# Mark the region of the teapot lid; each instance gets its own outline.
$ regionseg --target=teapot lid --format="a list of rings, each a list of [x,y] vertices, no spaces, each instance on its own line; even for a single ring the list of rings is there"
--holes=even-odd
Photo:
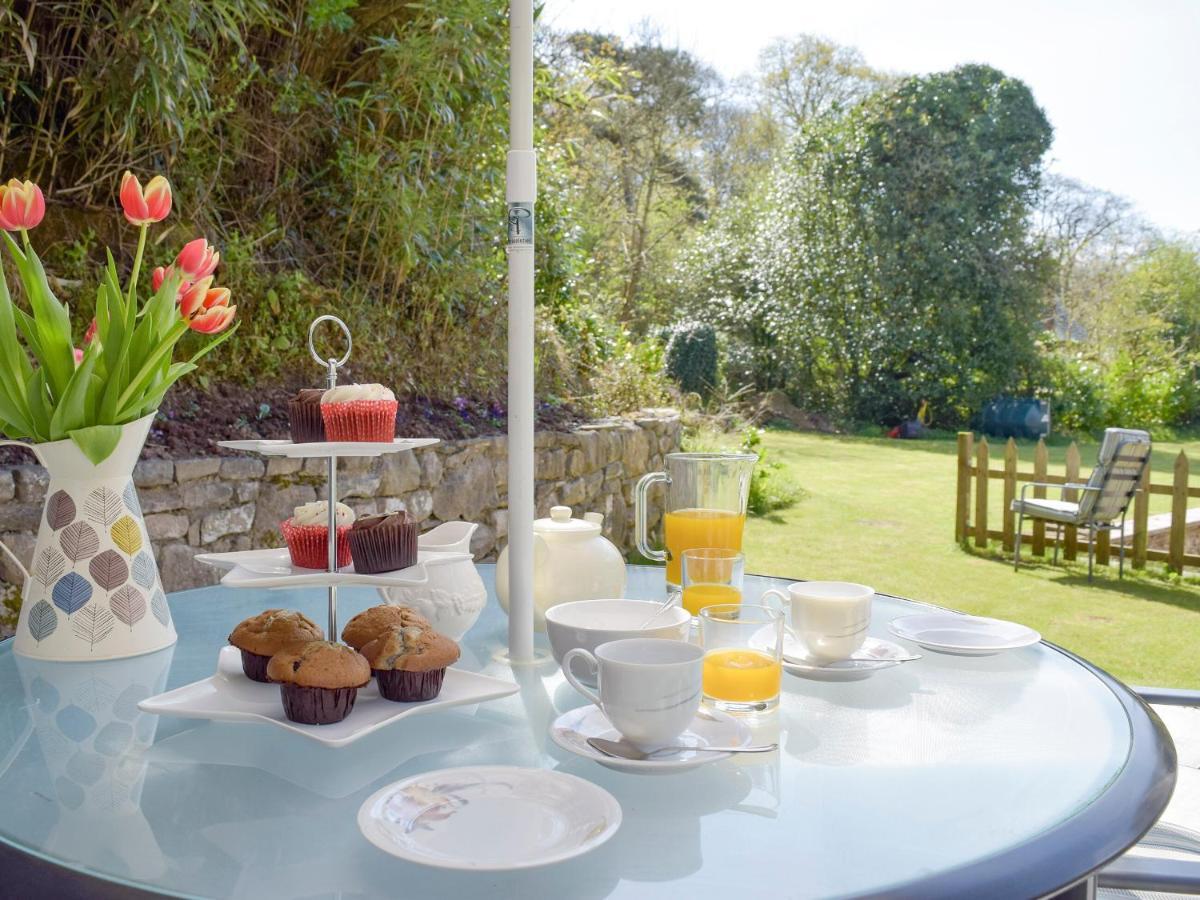
[[[541,518],[534,521],[533,528],[535,533],[544,534],[568,534],[593,535],[600,534],[603,517],[598,513],[587,513],[583,519],[572,518],[570,506],[559,505],[551,508],[549,518]]]

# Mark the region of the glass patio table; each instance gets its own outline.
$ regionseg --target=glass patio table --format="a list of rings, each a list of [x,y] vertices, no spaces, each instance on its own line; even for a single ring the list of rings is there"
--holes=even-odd
[[[1069,653],[1046,643],[990,657],[965,658],[932,653],[857,682],[827,683],[786,675],[779,710],[753,720],[756,739],[779,741],[779,752],[734,757],[678,775],[650,776],[618,773],[562,751],[547,736],[554,717],[584,702],[552,663],[514,671],[494,658],[506,643],[506,619],[493,599],[463,642],[461,666],[517,679],[521,691],[501,700],[406,719],[337,750],[271,726],[180,720],[138,712],[140,698],[211,675],[228,632],[242,618],[269,606],[292,606],[323,622],[324,591],[246,591],[213,587],[180,592],[169,598],[180,641],[170,650],[130,660],[92,664],[47,664],[13,655],[10,640],[0,645],[0,840],[0,895],[117,896],[141,893],[207,897],[419,897],[704,898],[878,895],[893,897],[1033,897],[1061,891],[1085,895],[1088,875],[1134,843],[1164,809],[1174,784],[1174,748],[1156,716],[1118,682]],[[587,855],[541,869],[495,874],[447,871],[405,863],[371,846],[355,826],[358,807],[378,787],[425,770],[479,764],[511,764],[572,772],[609,790],[623,806],[624,820],[613,840]],[[927,606],[880,595],[870,631],[883,638],[892,618]],[[628,596],[662,597],[663,570],[630,566]],[[369,589],[342,590],[341,620],[378,601]],[[782,579],[746,577],[748,600]],[[492,590],[493,566],[479,570]]]

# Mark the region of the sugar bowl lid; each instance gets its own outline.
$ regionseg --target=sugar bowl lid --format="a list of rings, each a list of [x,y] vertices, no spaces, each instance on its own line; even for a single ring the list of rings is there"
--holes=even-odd
[[[603,516],[599,513],[586,513],[584,518],[572,518],[571,514],[572,510],[569,506],[559,505],[551,508],[549,518],[541,518],[534,521],[533,526],[534,532],[540,534],[578,534],[583,535],[600,533],[603,520]]]

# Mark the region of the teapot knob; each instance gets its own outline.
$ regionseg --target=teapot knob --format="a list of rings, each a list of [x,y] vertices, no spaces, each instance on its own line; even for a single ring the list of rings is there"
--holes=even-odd
[[[552,521],[558,523],[563,523],[568,522],[571,518],[572,511],[569,506],[559,505],[551,508],[550,515]]]

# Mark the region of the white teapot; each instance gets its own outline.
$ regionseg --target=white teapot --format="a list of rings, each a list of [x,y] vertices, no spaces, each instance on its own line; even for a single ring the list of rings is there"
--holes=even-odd
[[[537,631],[545,631],[545,613],[551,606],[571,601],[605,598],[620,598],[624,594],[626,575],[624,560],[615,546],[601,535],[603,514],[587,512],[582,519],[572,518],[570,506],[554,506],[549,517],[534,521],[534,624]],[[496,590],[501,605],[507,614],[509,607],[507,546],[499,556],[496,571]]]

